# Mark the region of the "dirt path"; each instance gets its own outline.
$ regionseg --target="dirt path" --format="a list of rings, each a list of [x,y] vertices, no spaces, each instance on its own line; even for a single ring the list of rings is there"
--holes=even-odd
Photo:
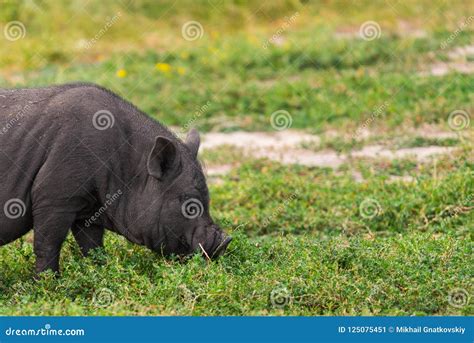
[[[367,145],[360,149],[349,153],[340,153],[330,150],[315,151],[303,148],[304,143],[317,145],[322,139],[318,136],[294,130],[284,130],[286,131],[273,133],[261,132],[208,133],[203,136],[202,151],[212,150],[224,146],[238,148],[244,156],[256,158],[267,158],[285,164],[297,164],[309,166],[336,168],[351,158],[381,158],[392,159],[412,157],[420,162],[424,161],[436,155],[451,153],[457,147],[446,147],[433,145],[424,147],[415,147],[396,149],[392,149],[384,145]],[[210,165],[206,168],[209,175],[215,176],[225,174],[233,168],[231,164]],[[432,138],[444,138],[453,136],[453,132],[442,132],[424,131],[417,134]]]
[[[429,75],[438,76],[442,76],[454,71],[463,74],[470,74],[474,73],[474,62],[471,60],[474,56],[474,45],[466,45],[468,46],[458,47],[453,49],[447,52],[448,61],[440,61],[432,64],[428,66],[427,70],[420,73],[420,75],[425,76]]]

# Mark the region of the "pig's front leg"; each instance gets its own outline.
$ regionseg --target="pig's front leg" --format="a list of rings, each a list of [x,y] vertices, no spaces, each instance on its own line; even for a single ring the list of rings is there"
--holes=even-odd
[[[79,246],[83,256],[88,256],[91,250],[103,247],[103,239],[105,230],[103,226],[99,224],[91,224],[86,227],[84,221],[76,221],[72,227],[72,232],[75,239]]]
[[[70,213],[55,209],[48,208],[39,213],[34,213],[34,250],[36,257],[36,273],[38,274],[49,269],[55,272],[59,272],[59,260],[61,247],[75,218],[75,213]]]

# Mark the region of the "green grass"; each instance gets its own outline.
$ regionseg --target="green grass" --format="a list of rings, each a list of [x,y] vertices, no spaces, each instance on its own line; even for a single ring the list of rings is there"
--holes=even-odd
[[[23,72],[4,71],[0,86],[44,85],[74,81],[94,81],[117,92],[137,105],[146,112],[170,125],[184,126],[192,120],[203,130],[271,130],[270,114],[282,108],[291,114],[294,128],[310,128],[315,131],[330,128],[350,127],[361,124],[382,107],[378,120],[374,124],[395,128],[403,124],[417,126],[423,123],[446,124],[449,113],[458,109],[472,111],[473,96],[471,91],[472,76],[454,73],[439,77],[420,75],[432,63],[443,60],[451,49],[468,44],[472,41],[473,32],[467,29],[460,32],[445,50],[440,47],[452,34],[452,26],[458,22],[465,5],[458,3],[449,10],[452,17],[436,28],[426,27],[427,33],[423,38],[397,34],[396,27],[386,24],[382,28],[383,35],[379,39],[368,41],[357,38],[358,26],[354,27],[356,38],[336,38],[337,29],[330,20],[316,24],[309,20],[315,8],[304,8],[299,19],[283,33],[285,40],[281,45],[270,45],[265,49],[264,44],[279,28],[278,24],[267,25],[264,30],[243,30],[223,35],[213,31],[198,41],[190,42],[184,40],[179,32],[166,32],[180,43],[171,42],[159,49],[152,49],[145,44],[140,48],[131,47],[131,51],[95,54],[88,49],[69,48],[68,52],[75,51],[74,56],[65,56],[56,61],[29,47],[26,51],[35,51]],[[116,43],[121,41],[113,30],[128,31],[120,26],[113,27],[98,41],[104,43],[110,40]],[[165,63],[170,66],[170,71],[160,71],[154,66],[158,63]],[[9,43],[8,49],[13,49],[25,43],[25,39]],[[132,19],[125,17],[116,25],[129,23]],[[44,68],[37,70],[38,60],[44,61]],[[117,71],[126,71],[126,77],[117,77]],[[12,51],[8,56],[17,60],[21,59]],[[366,10],[367,16],[372,14],[370,5]],[[344,17],[344,12],[338,12],[337,19]],[[204,105],[205,110],[196,115]],[[28,65],[34,69],[28,72]],[[138,11],[137,18],[143,13]]]
[[[439,138],[435,138],[415,136],[416,137],[411,137],[403,140],[399,142],[395,145],[397,149],[398,148],[424,147],[429,146],[443,146],[447,147],[451,146],[455,146],[459,144],[459,139],[453,137]]]
[[[368,184],[354,184],[348,176],[335,176],[332,172],[294,167],[285,167],[262,161],[245,165],[222,185],[212,187],[214,215],[226,226],[235,239],[225,257],[214,263],[206,263],[199,255],[186,262],[164,260],[144,248],[136,246],[113,234],[106,235],[106,249],[95,258],[103,263],[96,265],[93,259],[82,259],[75,243],[70,239],[63,249],[61,278],[57,279],[50,275],[38,282],[32,280],[33,254],[31,244],[25,241],[18,241],[0,250],[0,268],[2,275],[0,286],[0,314],[130,314],[259,315],[272,314],[315,315],[322,314],[351,315],[472,314],[472,304],[457,309],[447,302],[448,293],[459,288],[471,292],[474,261],[472,253],[472,212],[445,211],[460,206],[471,206],[474,189],[472,165],[464,166],[437,181],[422,176],[414,185],[384,184],[384,176],[374,176]],[[275,308],[269,299],[272,290],[288,289],[290,302],[285,308]],[[380,206],[380,212],[373,218],[362,217],[359,206],[367,198],[374,199]],[[110,294],[111,300],[104,296],[105,307],[98,306],[93,294]]]
[[[383,37],[398,36],[400,23],[410,22],[412,28],[433,31],[432,39],[446,40],[457,27],[461,19],[473,10],[473,4],[463,1],[456,2],[420,0],[415,4],[406,4],[402,2],[394,2],[389,5],[383,0],[364,0],[350,3],[338,1],[308,2],[291,0],[269,1],[257,3],[234,0],[227,1],[183,0],[178,6],[171,0],[152,1],[148,0],[118,1],[113,3],[94,1],[85,3],[81,1],[1,0],[0,22],[21,21],[26,27],[26,38],[11,43],[2,40],[10,53],[0,55],[0,67],[8,66],[14,69],[45,66],[51,63],[66,63],[75,58],[89,62],[104,54],[149,48],[156,50],[167,50],[171,48],[196,46],[195,42],[190,43],[181,39],[181,27],[186,21],[195,20],[201,22],[205,30],[204,39],[211,39],[223,32],[248,32],[252,35],[261,34],[259,45],[272,36],[283,24],[286,18],[299,14],[288,31],[292,32],[298,28],[312,26],[309,34],[305,34],[307,39],[315,38],[319,44],[312,44],[313,51],[323,44],[327,46],[331,41],[330,34],[336,31],[358,30],[361,23],[370,20],[378,21],[383,29]],[[78,49],[80,40],[91,40],[113,16],[118,14],[119,18],[93,46],[85,51]],[[336,49],[337,53],[344,44],[339,43],[320,54],[325,57],[319,62],[326,64],[341,57],[330,53]],[[374,60],[373,50],[367,45],[369,51],[353,50],[363,59],[370,61]],[[470,43],[470,32],[462,31],[455,39],[458,44]],[[408,50],[423,49],[423,44],[404,44]],[[386,55],[392,47],[389,43],[384,50]],[[306,64],[314,64],[307,60]]]
[[[0,41],[9,53],[0,55],[0,87],[36,86],[75,81],[96,82],[119,93],[153,117],[184,132],[193,125],[204,131],[271,131],[270,114],[280,109],[290,112],[293,128],[321,134],[321,143],[302,146],[312,150],[331,150],[346,154],[371,144],[381,144],[390,149],[436,146],[454,147],[455,151],[434,160],[351,158],[336,170],[283,165],[265,160],[253,160],[234,147],[222,147],[204,152],[201,157],[207,165],[232,164],[239,167],[210,186],[212,214],[234,238],[226,255],[214,264],[195,256],[186,262],[165,259],[114,234],[107,233],[105,251],[98,251],[93,258],[83,259],[70,236],[62,250],[60,279],[48,274],[34,282],[31,234],[0,249],[0,315],[443,315],[473,315],[472,296],[464,306],[455,307],[448,300],[449,295],[460,290],[472,295],[474,276],[473,237],[474,210],[473,109],[472,75],[453,72],[438,77],[423,74],[433,63],[450,60],[448,51],[473,43],[474,32],[466,27],[443,50],[442,46],[473,7],[469,2],[420,1],[416,2],[393,2],[396,12],[384,1],[331,2],[303,4],[295,1],[268,1],[261,7],[239,1],[218,2],[215,8],[207,1],[177,6],[166,0],[159,6],[147,1],[105,3],[91,1],[83,11],[77,1],[2,2],[0,21],[22,20],[28,29],[25,38],[14,42]],[[452,138],[439,138],[419,135],[426,126],[452,132],[448,125],[448,115],[456,109],[468,112],[472,124]],[[78,49],[78,42],[92,38],[115,12],[122,11],[121,19],[90,49]],[[181,25],[190,20],[200,20],[206,32],[201,40],[189,42],[181,38]],[[381,37],[370,42],[357,38],[358,27],[367,20],[376,20],[382,27]],[[283,18],[297,12],[301,15],[284,33],[281,45],[263,46],[282,25]],[[276,291],[287,295],[288,304],[280,309],[271,300]],[[400,29],[402,23],[425,32],[419,38]],[[371,137],[354,137],[355,132],[366,123]],[[354,180],[354,173],[359,173],[364,180]]]
[[[457,109],[472,110],[472,93],[468,91],[473,79],[468,75],[451,74],[441,77],[423,77],[410,70],[384,70],[386,65],[394,66],[382,58],[379,65],[374,65],[372,70],[364,68],[364,61],[352,60],[352,54],[348,57],[354,65],[340,66],[336,60],[333,65],[321,66],[303,64],[307,53],[305,45],[295,47],[293,53],[301,58],[295,62],[288,60],[288,52],[282,48],[275,56],[261,57],[267,52],[244,41],[234,46],[221,47],[228,57],[221,59],[218,52],[210,53],[208,49],[198,49],[181,58],[179,54],[159,54],[152,52],[113,57],[108,61],[85,65],[79,64],[68,67],[53,66],[25,76],[29,85],[42,85],[78,81],[94,81],[117,92],[137,105],[146,112],[170,125],[184,126],[189,122],[195,120],[202,130],[272,130],[270,123],[271,112],[283,109],[289,112],[293,119],[293,128],[310,128],[316,131],[327,128],[361,124],[383,105],[384,110],[381,115],[384,124],[390,127],[396,127],[402,124],[419,125],[423,123],[446,124],[449,113]],[[168,72],[161,72],[155,68],[155,63],[168,63],[172,69]],[[386,49],[384,41],[373,42],[371,49]],[[115,75],[121,68],[127,72],[126,77],[120,78]],[[368,42],[360,41],[361,55],[367,48]],[[324,52],[339,59],[341,51]],[[184,68],[185,74],[181,75],[177,72],[178,68]],[[342,50],[351,52],[353,48],[349,46]],[[204,105],[206,110],[195,116]],[[318,57],[313,56],[308,59],[314,62]],[[242,56],[249,60],[237,61]],[[12,85],[4,82],[5,86]]]

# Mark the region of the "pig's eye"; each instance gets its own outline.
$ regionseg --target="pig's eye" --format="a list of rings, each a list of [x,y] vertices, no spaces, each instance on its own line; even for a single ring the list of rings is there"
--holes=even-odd
[[[192,219],[202,216],[204,209],[203,203],[201,202],[199,198],[195,197],[187,197],[182,203],[181,208],[181,212],[185,218]]]

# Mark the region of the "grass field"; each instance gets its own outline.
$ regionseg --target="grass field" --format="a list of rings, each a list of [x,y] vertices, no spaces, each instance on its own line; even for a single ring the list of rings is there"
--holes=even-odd
[[[181,132],[195,125],[201,132],[276,131],[270,115],[282,110],[292,118],[289,130],[318,135],[320,142],[299,147],[308,151],[349,155],[337,168],[306,166],[253,157],[229,145],[204,151],[201,158],[207,166],[233,164],[231,172],[209,180],[212,214],[234,238],[224,258],[210,264],[197,255],[186,262],[167,260],[112,233],[107,234],[105,251],[96,251],[93,258],[81,259],[79,249],[70,236],[62,251],[60,279],[50,274],[33,282],[34,257],[30,235],[0,249],[0,315],[432,315],[473,315],[474,267],[474,134],[472,127],[474,105],[474,5],[466,1],[392,1],[322,2],[268,1],[259,6],[230,1],[208,1],[187,3],[134,1],[108,2],[25,1],[15,2],[1,0],[0,26],[15,20],[24,23],[24,38],[0,40],[0,67],[0,87],[35,86],[81,80],[96,83],[112,89],[155,118]],[[440,146],[452,150],[423,160],[410,156],[392,158],[357,157],[356,152],[375,144],[394,150]],[[182,25],[192,20],[200,22],[202,38],[183,40]],[[373,20],[378,26],[376,38],[358,35],[362,24]]]

